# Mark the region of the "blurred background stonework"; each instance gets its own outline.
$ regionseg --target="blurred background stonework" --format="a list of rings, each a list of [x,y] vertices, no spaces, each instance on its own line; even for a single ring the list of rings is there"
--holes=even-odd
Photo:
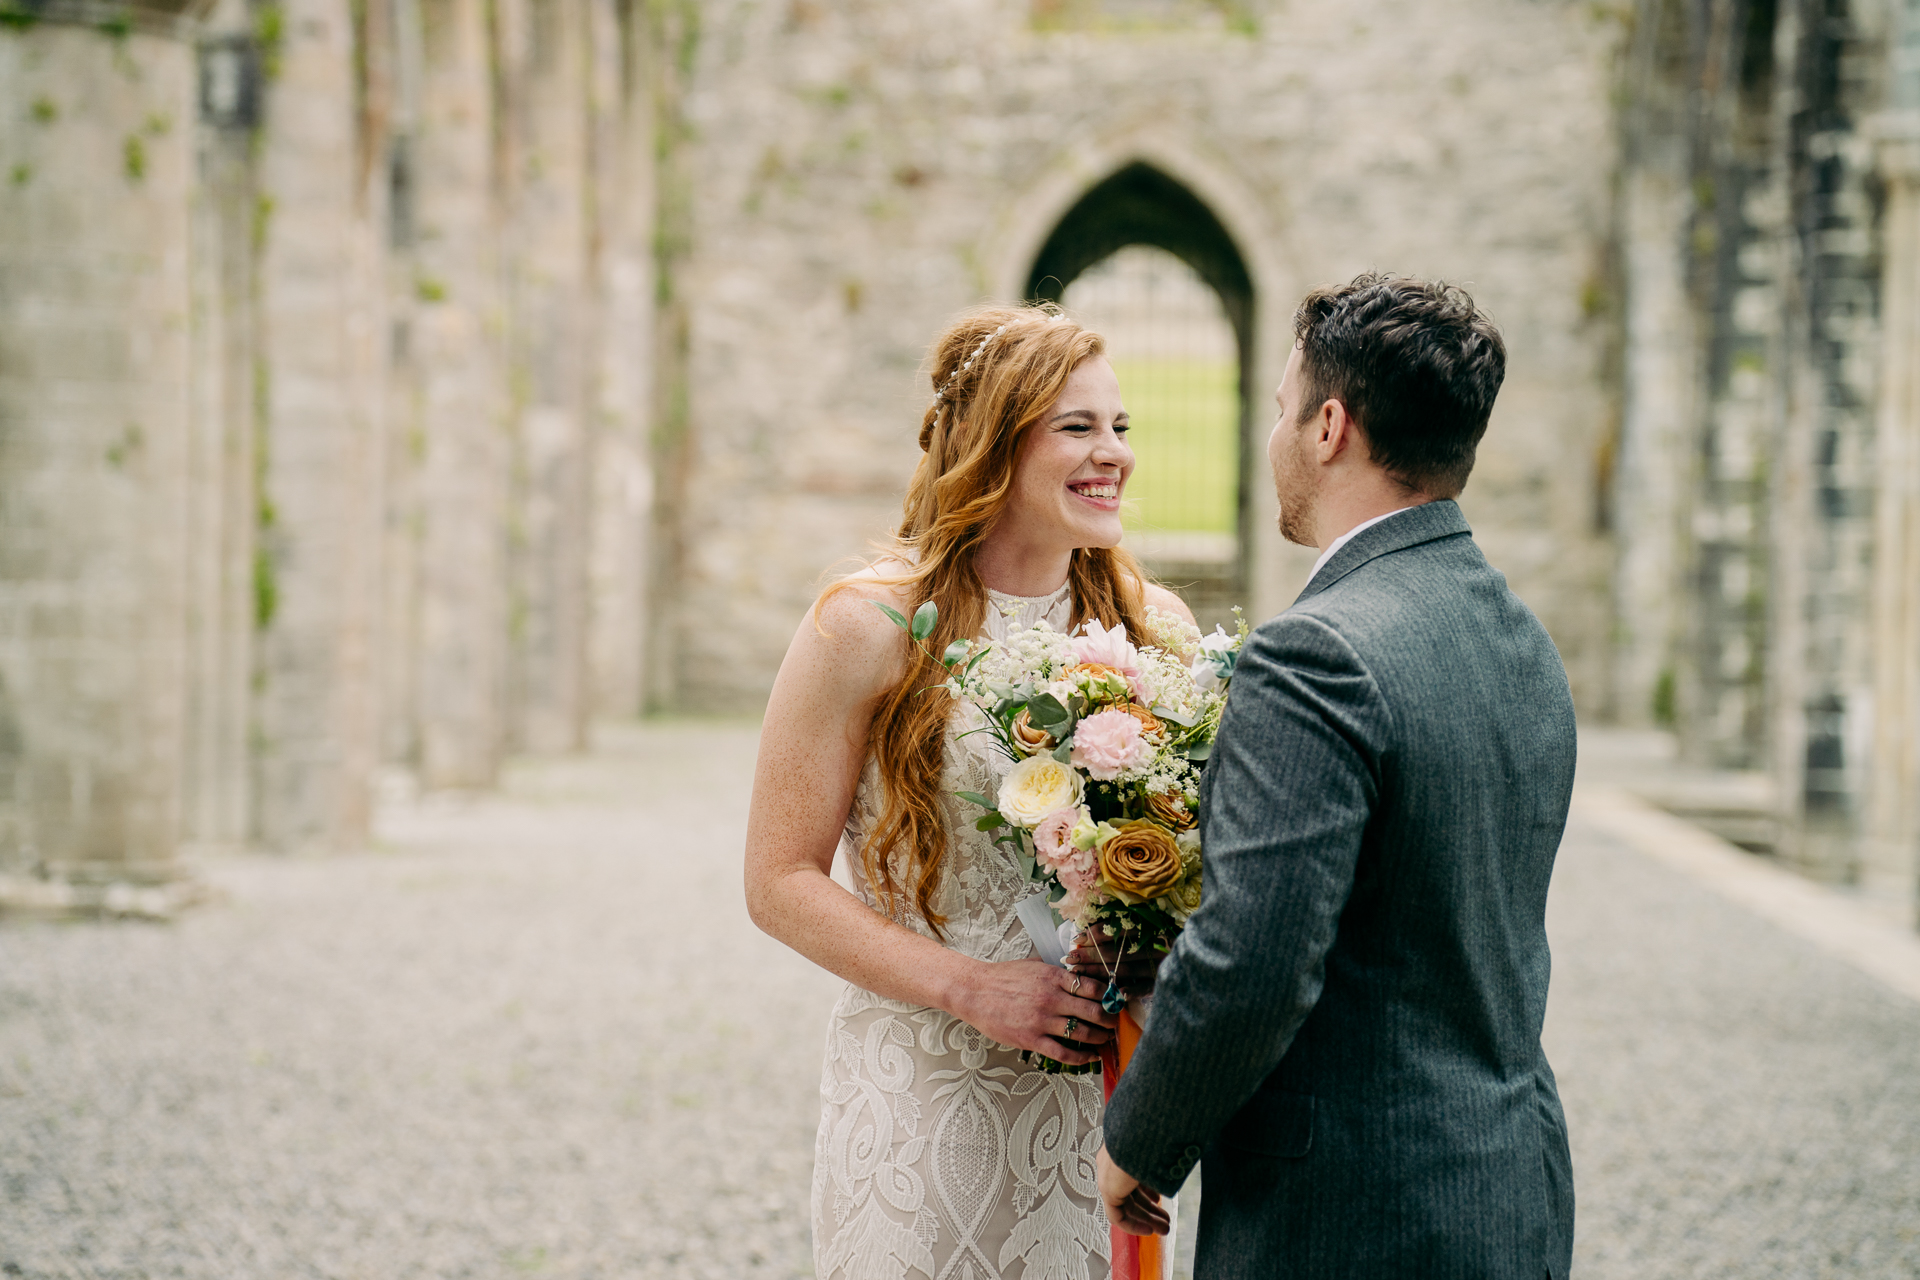
[[[595,718],[756,710],[825,567],[867,550],[895,519],[928,389],[918,367],[926,341],[961,308],[990,298],[1053,297],[1111,334],[1143,461],[1128,539],[1212,621],[1239,600],[1257,621],[1290,601],[1314,556],[1276,538],[1261,452],[1298,295],[1372,267],[1464,282],[1507,332],[1511,372],[1464,506],[1480,542],[1561,645],[1586,722],[1672,730],[1680,752],[1635,785],[1755,850],[1876,895],[1911,924],[1920,853],[1920,4],[1907,0],[490,0],[0,0],[0,899],[43,909],[164,909],[196,851],[363,847],[378,790],[490,788],[508,754],[577,750]]]

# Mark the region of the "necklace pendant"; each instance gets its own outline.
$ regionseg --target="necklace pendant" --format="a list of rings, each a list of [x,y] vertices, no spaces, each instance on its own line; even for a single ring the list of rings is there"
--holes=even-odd
[[[1119,988],[1116,979],[1111,979],[1100,999],[1101,1006],[1108,1014],[1116,1014],[1127,1005],[1128,998],[1127,993]]]

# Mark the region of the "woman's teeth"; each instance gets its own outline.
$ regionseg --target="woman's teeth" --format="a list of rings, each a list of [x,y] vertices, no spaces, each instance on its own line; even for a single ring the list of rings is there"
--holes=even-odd
[[[1102,484],[1073,486],[1075,491],[1085,497],[1100,499],[1113,499],[1118,497],[1118,486],[1110,483]]]

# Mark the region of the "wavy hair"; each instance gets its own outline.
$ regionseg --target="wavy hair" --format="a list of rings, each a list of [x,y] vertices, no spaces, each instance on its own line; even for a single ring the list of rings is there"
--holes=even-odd
[[[940,784],[952,703],[935,690],[946,674],[934,657],[956,639],[978,637],[986,617],[986,590],[974,564],[974,553],[1008,507],[1023,439],[1058,401],[1073,370],[1086,359],[1104,354],[1104,339],[1049,306],[989,307],[967,313],[933,341],[927,361],[935,396],[920,425],[919,442],[924,452],[907,490],[901,523],[885,559],[910,568],[859,580],[900,589],[913,608],[930,599],[939,607],[938,624],[923,648],[909,645],[906,671],[897,685],[879,698],[867,739],[884,788],[884,809],[860,852],[866,876],[890,918],[903,921],[910,909],[943,938],[946,918],[936,910],[947,854],[947,816]],[[1124,626],[1134,642],[1145,643],[1145,574],[1130,553],[1118,548],[1079,548],[1072,553],[1069,574],[1074,629],[1089,618]],[[845,577],[822,593],[821,603],[855,583]]]

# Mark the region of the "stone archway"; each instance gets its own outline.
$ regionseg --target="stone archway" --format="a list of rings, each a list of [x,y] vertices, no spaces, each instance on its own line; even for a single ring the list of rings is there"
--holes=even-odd
[[[1247,602],[1250,517],[1250,407],[1256,399],[1256,298],[1246,256],[1217,215],[1191,189],[1151,163],[1137,159],[1122,165],[1084,191],[1059,217],[1033,257],[1022,295],[1060,303],[1079,279],[1136,245],[1165,252],[1157,256],[1197,300],[1212,292],[1232,336],[1229,343],[1217,319],[1209,323],[1224,346],[1211,367],[1212,393],[1194,385],[1190,394],[1199,398],[1182,409],[1181,394],[1148,396],[1151,362],[1117,348],[1114,356],[1137,419],[1151,431],[1155,425],[1191,432],[1180,448],[1206,452],[1203,469],[1210,473],[1206,499],[1176,504],[1191,512],[1204,506],[1211,513],[1203,520],[1142,522],[1158,526],[1154,533],[1144,527],[1129,534],[1129,542],[1156,575],[1185,591],[1204,627],[1226,620],[1232,604]],[[1191,268],[1190,275],[1164,254]]]

